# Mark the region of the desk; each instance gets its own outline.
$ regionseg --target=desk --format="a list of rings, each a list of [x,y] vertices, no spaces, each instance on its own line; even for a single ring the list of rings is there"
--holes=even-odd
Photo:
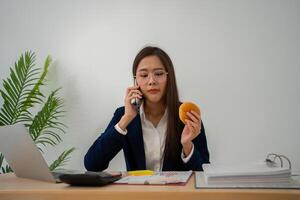
[[[282,189],[284,190],[258,189],[195,189],[194,187],[195,183],[194,174],[185,186],[172,186],[168,185],[164,186],[126,185],[120,185],[114,184],[103,187],[71,187],[64,183],[57,184],[25,179],[17,178],[14,174],[10,173],[11,174],[4,174],[0,175],[0,199],[7,199],[11,200],[16,199],[33,200],[37,199],[50,200],[61,200],[70,199],[74,200],[81,199],[88,200],[92,199],[103,200],[139,200],[143,199],[168,200],[195,200],[193,199],[201,200],[218,199],[223,200],[228,199],[232,200],[237,199],[241,200],[244,199],[250,200],[257,199],[268,199],[277,200],[300,199],[300,190],[290,190]]]

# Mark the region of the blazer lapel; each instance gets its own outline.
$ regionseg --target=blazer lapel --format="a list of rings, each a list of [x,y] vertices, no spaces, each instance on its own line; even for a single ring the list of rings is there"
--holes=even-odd
[[[139,169],[146,169],[145,156],[144,146],[142,129],[140,116],[139,114],[134,118],[130,132],[133,134],[130,134],[130,140],[132,144],[133,149],[134,148],[132,152],[133,152],[136,162],[138,170]]]

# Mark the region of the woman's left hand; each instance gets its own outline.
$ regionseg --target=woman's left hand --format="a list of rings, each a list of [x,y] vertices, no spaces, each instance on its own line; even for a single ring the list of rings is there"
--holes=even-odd
[[[191,144],[193,139],[197,137],[200,133],[201,127],[201,118],[200,114],[199,114],[194,111],[189,111],[191,112],[187,112],[187,117],[188,115],[189,119],[186,119],[186,124],[183,130],[181,137],[181,143],[183,146],[189,145]]]

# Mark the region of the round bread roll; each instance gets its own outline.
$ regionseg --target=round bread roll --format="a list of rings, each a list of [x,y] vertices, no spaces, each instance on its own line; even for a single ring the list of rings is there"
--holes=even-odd
[[[179,108],[179,117],[181,121],[185,124],[186,124],[185,120],[189,118],[186,113],[192,110],[198,113],[199,114],[200,114],[200,110],[198,106],[195,104],[191,102],[185,102],[181,104]]]

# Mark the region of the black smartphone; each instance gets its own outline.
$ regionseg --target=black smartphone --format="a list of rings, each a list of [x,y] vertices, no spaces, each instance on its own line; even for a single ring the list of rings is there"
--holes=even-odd
[[[136,98],[135,98],[131,100],[131,104],[134,106],[137,111],[139,111],[139,109],[142,103],[142,99]],[[136,86],[137,85],[136,80],[135,78],[134,80],[134,86]]]

